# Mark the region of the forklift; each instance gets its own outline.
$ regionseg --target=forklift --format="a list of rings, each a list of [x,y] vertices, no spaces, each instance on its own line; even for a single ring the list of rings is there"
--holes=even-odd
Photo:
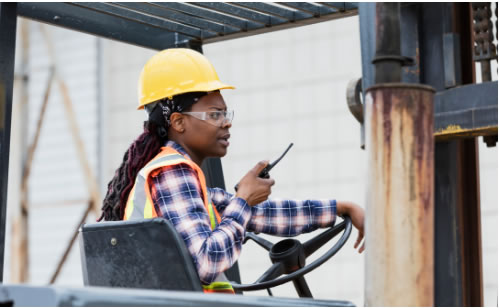
[[[360,142],[368,157],[367,172],[365,306],[483,306],[477,137],[482,137],[488,146],[497,146],[497,81],[492,81],[490,61],[498,59],[493,40],[490,3],[300,3],[212,2],[190,3],[4,3],[0,5],[0,221],[0,262],[4,261],[10,134],[17,16],[155,50],[171,48],[190,48],[201,52],[205,44],[347,17],[359,14],[363,78],[351,82],[345,91],[347,104],[360,126]],[[303,276],[330,259],[341,249],[351,233],[351,220],[345,215],[343,221],[304,243],[291,238],[273,243],[249,232],[244,240],[252,240],[268,252],[273,265],[253,283],[242,283],[237,264],[225,273],[238,294],[204,294],[191,259],[182,240],[168,221],[158,218],[146,220],[111,222],[82,225],[80,229],[80,249],[85,288],[74,288],[0,284],[0,305],[12,306],[354,306],[348,300],[315,300]],[[226,189],[220,159],[208,159],[203,166],[208,186]],[[252,290],[268,289],[289,282],[294,283],[299,299],[247,295]],[[305,259],[325,244],[332,247],[309,265]],[[475,62],[481,65],[481,84],[476,81]],[[162,254],[167,262],[159,262],[150,256]],[[0,282],[3,281],[3,266],[0,266]],[[337,236],[335,244],[327,243]]]

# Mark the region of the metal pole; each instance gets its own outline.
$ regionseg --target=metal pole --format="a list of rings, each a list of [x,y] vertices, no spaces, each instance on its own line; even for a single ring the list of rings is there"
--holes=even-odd
[[[433,108],[433,99],[434,89],[419,84],[379,84],[366,91],[366,147],[368,159],[368,185],[366,223],[366,282],[365,297],[367,306],[433,306],[433,260],[434,196],[433,174],[434,170]]]
[[[434,300],[434,184],[433,180],[434,168],[433,103],[434,89],[423,85],[401,83],[401,68],[407,61],[400,53],[400,4],[388,4],[376,3],[376,55],[373,61],[375,65],[375,85],[366,90],[365,101],[365,132],[368,163],[368,184],[366,222],[366,278],[365,298],[367,306],[433,306]]]
[[[17,16],[17,3],[0,3],[0,180],[0,276],[0,282],[3,282],[3,268],[4,260],[6,221],[7,193],[10,140],[11,119],[12,111],[12,100],[14,73],[15,47]]]
[[[373,61],[375,65],[375,83],[388,82],[400,82],[401,78],[401,69],[404,61],[401,56],[400,37],[400,3],[376,3],[376,17],[375,21],[376,33],[376,55]]]

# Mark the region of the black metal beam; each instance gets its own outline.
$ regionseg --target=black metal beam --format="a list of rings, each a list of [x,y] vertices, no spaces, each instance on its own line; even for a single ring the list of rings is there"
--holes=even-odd
[[[217,12],[207,9],[185,3],[169,2],[158,3],[160,2],[154,4],[160,6],[181,12],[192,15],[196,17],[202,18],[206,19],[211,20],[238,28],[243,31],[247,31],[255,29],[262,28],[263,26],[262,24],[230,16]]]
[[[358,3],[340,2],[322,2],[320,3],[337,9],[341,11],[344,11],[354,9],[358,7]]]
[[[192,2],[191,4],[207,8],[242,18],[260,23],[266,26],[278,25],[289,21],[283,18],[272,16],[274,15],[263,14],[259,12],[244,8],[236,5],[238,3],[230,4],[219,2]]]
[[[316,5],[310,3],[304,2],[279,2],[280,5],[283,5],[297,9],[303,12],[311,14],[315,17],[320,17],[320,16],[329,14],[334,13],[340,11],[337,9],[333,8],[329,6],[319,5],[320,4]]]
[[[103,13],[123,18],[127,20],[132,20],[156,27],[188,36],[199,40],[211,37],[218,35],[216,33],[210,31],[173,22],[163,19],[140,13],[136,11],[110,3],[88,2],[82,3],[72,3],[75,5],[97,11]]]
[[[54,25],[135,45],[159,50],[168,48],[187,47],[227,40],[321,22],[349,16],[357,15],[356,5],[352,3],[342,3],[333,5],[343,6],[345,10],[333,8],[331,3],[327,5],[299,4],[288,3],[288,7],[294,6],[299,8],[287,8],[281,4],[251,3],[197,3],[199,4],[168,2],[142,3],[74,3],[21,2],[18,6],[18,12],[19,16]],[[310,14],[306,9],[314,11]]]
[[[478,84],[472,84],[453,88],[439,92],[435,96],[435,131],[437,135],[446,136],[461,135],[463,136],[497,134],[498,118],[497,97],[498,89],[498,85],[497,81]]]
[[[461,253],[461,245],[462,229],[459,222],[459,213],[457,205],[461,203],[455,187],[459,186],[458,180],[459,176],[458,171],[458,142],[454,141],[437,143],[435,149],[435,228],[434,232],[435,236],[435,301],[434,306],[463,306],[463,294],[462,290],[463,278],[463,273],[460,266],[463,262],[463,257]]]
[[[312,17],[311,14],[304,13],[300,11],[290,9],[285,7],[281,7],[267,3],[261,2],[239,2],[236,4],[267,14],[271,14],[278,17],[284,18],[292,22],[298,20]]]
[[[215,32],[219,35],[224,35],[232,33],[239,31],[239,29],[231,26],[221,24],[205,19],[196,17],[189,15],[176,11],[170,10],[160,6],[156,5],[156,3],[147,3],[125,2],[118,2],[119,5],[131,9],[139,11],[176,22],[181,23],[210,31]]]
[[[342,2],[321,2],[321,4],[322,4],[335,9],[340,11],[344,11],[346,6],[346,3]]]
[[[136,21],[124,19],[120,17],[91,10],[75,5],[63,3],[54,3],[38,2],[34,3],[24,2],[18,3],[18,15],[30,19],[86,33],[143,47],[159,50],[176,47],[194,38],[166,31],[159,28],[144,24]]]
[[[475,256],[480,254],[480,215],[479,189],[476,138],[435,143],[435,289],[435,306],[480,306],[481,289],[481,263],[477,263]],[[473,68],[474,64],[469,49],[473,47],[469,31],[462,31],[472,26],[468,2],[462,9],[464,18],[457,14],[459,10],[458,4],[448,3],[426,3],[421,9],[420,33],[421,79],[423,83],[430,84],[439,92],[446,91],[444,35],[451,33],[459,35],[460,49],[459,69],[455,73],[461,72],[461,78],[455,78],[456,81],[461,80],[464,85],[474,83]],[[447,107],[440,105],[439,110]],[[448,179],[449,175],[456,179]],[[495,95],[497,101],[497,91]]]
[[[376,3],[376,53],[373,62],[375,69],[375,84],[394,82],[401,82],[402,77],[401,74],[403,62],[401,55],[400,24],[400,3],[393,2],[391,3]]]
[[[11,126],[12,104],[14,73],[15,49],[17,18],[17,3],[6,3],[4,2],[0,4],[0,282],[3,282],[4,253],[5,249],[6,220],[7,200],[8,176],[9,159]]]
[[[376,46],[375,17],[376,19],[376,3],[359,3],[359,17],[360,35],[362,62],[362,88],[365,95],[365,90],[374,85],[374,66],[371,64],[375,54]],[[363,97],[363,101],[365,101],[365,97]]]

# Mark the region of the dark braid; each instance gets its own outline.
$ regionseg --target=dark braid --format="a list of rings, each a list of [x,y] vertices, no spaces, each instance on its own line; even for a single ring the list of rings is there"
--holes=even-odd
[[[129,194],[135,182],[135,178],[142,167],[143,167],[158,153],[166,140],[166,136],[162,137],[158,135],[158,128],[156,124],[147,120],[144,124],[144,132],[133,142],[124,155],[122,164],[116,171],[114,178],[108,183],[108,191],[104,199],[102,210],[103,211],[99,221],[103,218],[108,221],[111,220],[122,220],[124,216],[124,212]]]
[[[133,187],[138,172],[153,158],[159,153],[160,149],[167,141],[167,130],[169,126],[169,119],[172,113],[186,111],[203,96],[207,94],[206,92],[192,92],[176,96],[172,99],[166,98],[150,105],[146,106],[149,116],[149,120],[144,122],[144,131],[130,146],[124,155],[122,164],[116,171],[114,176],[108,185],[108,190],[103,202],[102,214],[98,221],[102,221],[103,217],[106,221],[122,220],[130,192]]]

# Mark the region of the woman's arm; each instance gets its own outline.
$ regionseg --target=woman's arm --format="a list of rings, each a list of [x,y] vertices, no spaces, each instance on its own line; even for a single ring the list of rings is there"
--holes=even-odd
[[[319,228],[323,228],[333,226],[336,220],[337,208],[337,202],[334,200],[287,200],[269,199],[250,208],[252,214],[246,230],[250,231],[286,237],[311,232]],[[210,188],[209,191],[212,201],[221,215],[225,215],[225,210],[226,206],[235,196],[219,188]],[[343,203],[341,209],[343,211]]]
[[[251,208],[252,216],[246,230],[281,236],[294,236],[303,233],[311,232],[319,228],[323,228],[333,226],[337,215],[347,214],[351,217],[353,226],[359,231],[354,247],[355,249],[359,246],[364,236],[364,210],[353,202],[346,201],[324,200],[272,200],[270,199]],[[209,189],[212,199],[219,212],[222,214],[226,206],[234,196],[219,188]],[[359,248],[359,252],[364,251],[364,244]]]
[[[251,215],[251,210],[246,201],[240,198],[234,198],[226,204],[221,223],[213,231],[211,229],[209,217],[205,209],[200,186],[196,173],[191,167],[182,164],[162,168],[160,172],[150,178],[151,194],[157,213],[171,222],[182,237],[192,257],[202,283],[209,284],[214,281],[219,274],[232,266],[239,257],[245,230]]]

